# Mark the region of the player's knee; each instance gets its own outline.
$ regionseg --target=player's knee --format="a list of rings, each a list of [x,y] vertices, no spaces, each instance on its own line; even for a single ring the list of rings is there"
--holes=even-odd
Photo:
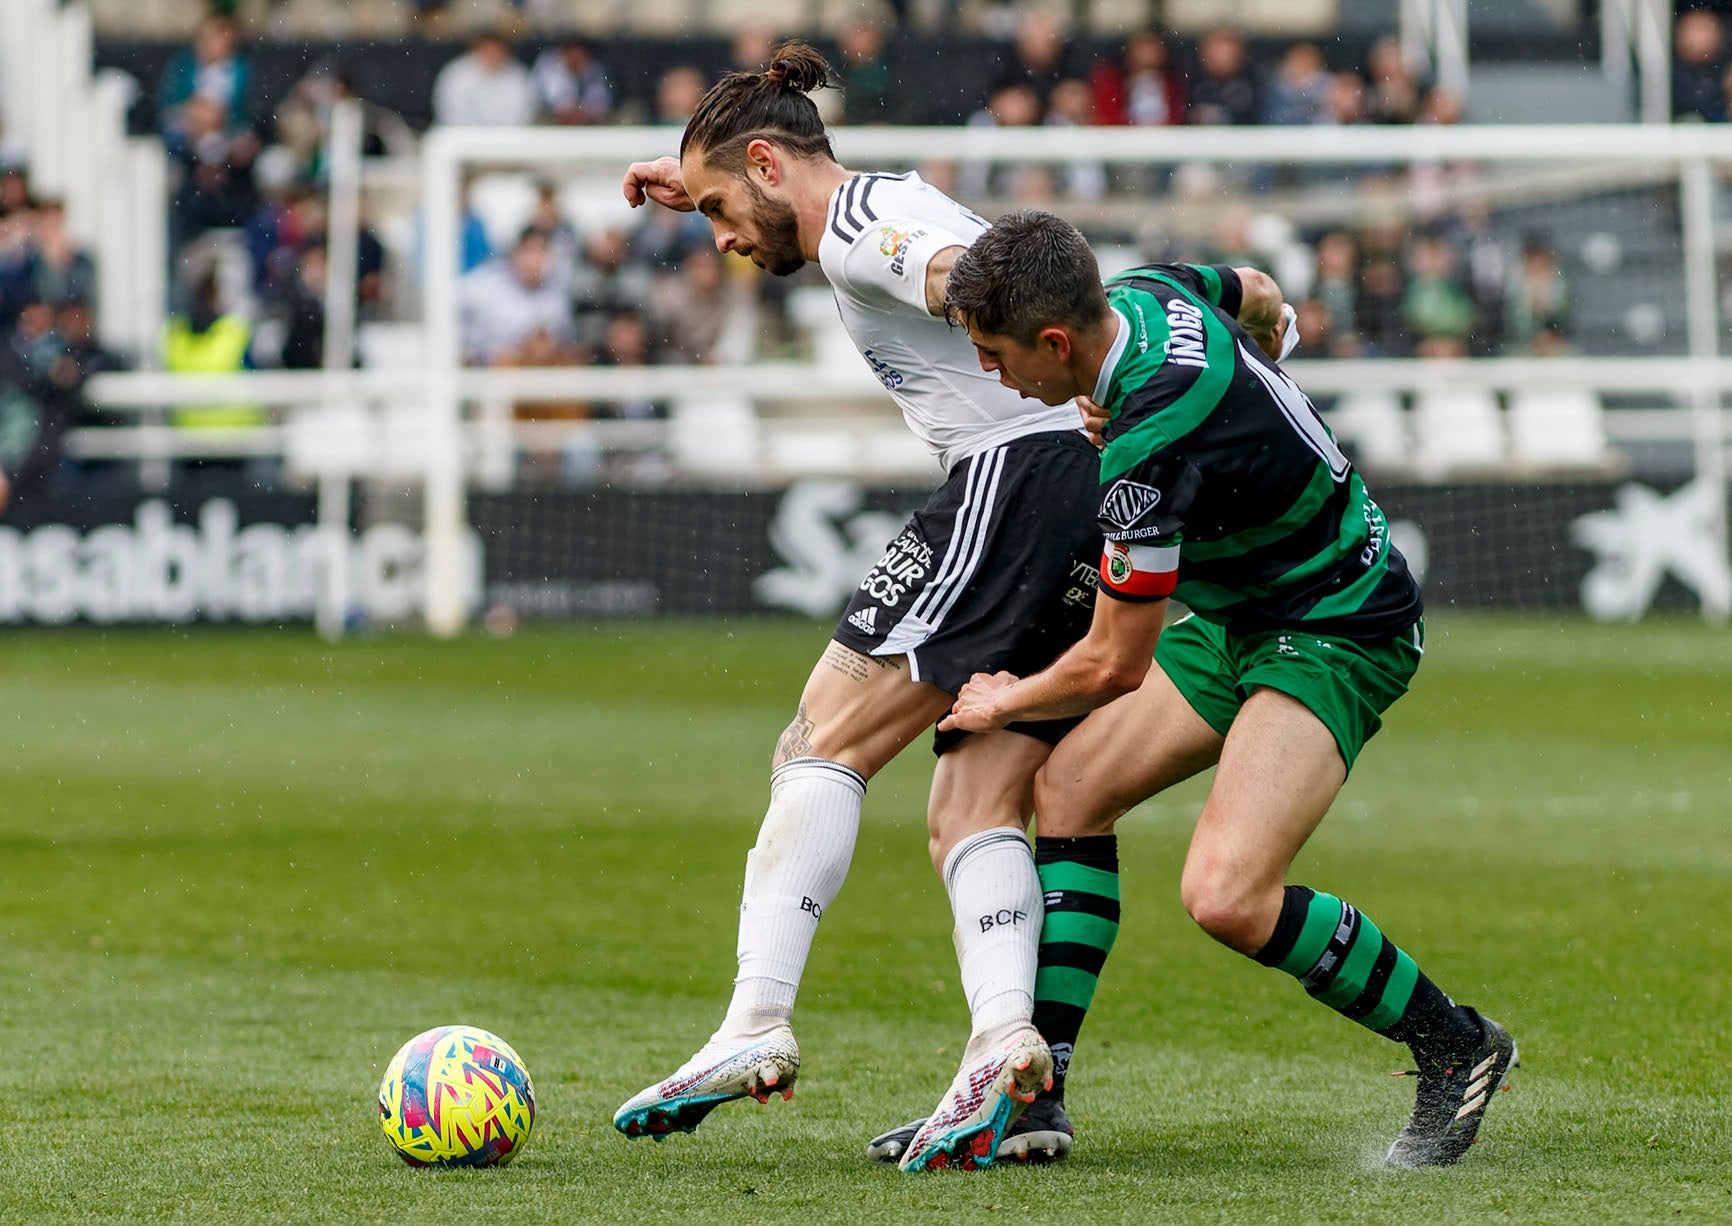
[[[1266,922],[1257,892],[1246,888],[1227,874],[1211,867],[1194,868],[1188,864],[1181,883],[1181,897],[1188,914],[1205,932],[1218,941],[1243,953],[1253,953],[1267,941]]]
[[[1036,774],[1033,787],[1033,800],[1038,833],[1051,837],[1081,837],[1111,833],[1122,810],[1112,807],[1104,807],[1085,794],[1063,770],[1054,773],[1050,762]]]

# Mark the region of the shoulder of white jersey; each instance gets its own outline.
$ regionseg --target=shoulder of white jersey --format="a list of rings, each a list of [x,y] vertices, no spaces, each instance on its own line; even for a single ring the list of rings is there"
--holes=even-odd
[[[820,254],[821,264],[836,290],[869,305],[883,306],[885,296],[924,312],[926,308],[925,272],[930,256],[948,246],[969,246],[987,226],[985,222],[912,174],[902,175],[861,175],[841,186],[831,199]]]

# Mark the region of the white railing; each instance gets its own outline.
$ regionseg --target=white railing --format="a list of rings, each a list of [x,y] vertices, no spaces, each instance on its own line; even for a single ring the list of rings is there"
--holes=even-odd
[[[899,421],[864,364],[468,370],[460,365],[456,315],[458,186],[464,169],[476,167],[583,167],[613,175],[628,161],[674,151],[676,130],[616,129],[434,130],[425,142],[421,170],[425,223],[424,323],[427,361],[419,371],[264,372],[224,377],[178,377],[145,372],[99,376],[87,391],[105,409],[141,409],[141,426],[75,431],[67,445],[78,455],[162,459],[199,454],[280,454],[294,445],[294,428],[247,432],[179,431],[160,424],[163,408],[201,403],[321,407],[334,422],[344,414],[395,418],[398,432],[374,431],[363,446],[352,429],[330,448],[319,479],[332,507],[347,506],[348,480],[375,465],[420,479],[426,501],[428,625],[436,633],[452,633],[462,625],[464,490],[469,480],[518,446],[539,446],[577,429],[603,447],[662,446],[672,428],[654,422],[515,422],[507,406],[515,402],[689,401],[713,396],[798,405],[808,417],[793,428],[895,430]],[[1305,388],[1320,396],[1381,389],[1409,394],[1467,385],[1494,390],[1571,386],[1606,392],[1658,393],[1690,408],[1608,414],[1613,439],[1689,439],[1699,477],[1724,498],[1732,361],[1719,357],[1719,303],[1715,278],[1711,164],[1732,162],[1732,129],[1633,126],[1511,127],[1243,129],[839,129],[833,136],[847,165],[901,167],[933,160],[1038,162],[1387,163],[1470,161],[1623,164],[1672,172],[1680,182],[1689,355],[1684,358],[1294,361],[1291,368]],[[761,452],[743,459],[740,480],[757,481],[776,475]],[[880,415],[838,417],[836,409],[878,405]],[[338,167],[338,181],[353,185],[354,177]]]

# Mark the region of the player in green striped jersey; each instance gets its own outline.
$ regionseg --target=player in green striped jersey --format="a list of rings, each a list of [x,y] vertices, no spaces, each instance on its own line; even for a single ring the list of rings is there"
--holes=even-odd
[[[1405,691],[1424,651],[1421,595],[1363,482],[1297,385],[1263,352],[1282,312],[1278,290],[1247,311],[1245,280],[1232,269],[1162,264],[1131,270],[1102,289],[1088,244],[1067,222],[1041,212],[1006,216],[955,263],[946,288],[951,319],[967,328],[985,369],[1048,405],[1084,396],[1105,411],[1099,519],[1105,536],[1098,602],[1089,635],[1039,675],[978,677],[961,693],[946,726],[983,731],[1009,722],[1093,713],[1061,743],[1036,782],[1037,823],[1042,838],[1102,835],[1133,805],[1212,765],[1219,766],[1184,865],[1181,892],[1190,915],[1217,941],[1298,978],[1316,1000],[1412,1049],[1420,1070],[1416,1108],[1387,1158],[1395,1166],[1447,1165],[1463,1156],[1516,1054],[1504,1028],[1446,997],[1376,925],[1348,902],[1286,881],[1290,863],[1325,814],[1384,710]],[[1190,615],[1163,629],[1169,596],[1189,606]]]

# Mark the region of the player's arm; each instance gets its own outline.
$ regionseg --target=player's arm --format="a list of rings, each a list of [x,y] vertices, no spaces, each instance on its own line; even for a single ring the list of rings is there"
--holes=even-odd
[[[1234,318],[1272,361],[1281,361],[1297,344],[1296,313],[1286,303],[1278,282],[1262,271],[1249,266],[1162,264],[1150,268],[1181,285]]]
[[[928,260],[925,282],[926,307],[929,314],[941,318],[947,318],[947,281],[949,273],[966,248],[960,244],[943,247]]]
[[[1240,302],[1235,318],[1268,357],[1276,362],[1283,359],[1297,342],[1296,314],[1286,302],[1280,287],[1274,279],[1261,271],[1248,266],[1232,269],[1240,284]]]
[[[892,217],[868,226],[853,238],[840,264],[840,283],[835,287],[881,307],[893,302],[939,318],[945,317],[947,276],[967,246],[960,237],[932,223],[901,220]]]
[[[686,192],[678,158],[665,156],[654,161],[633,163],[627,170],[622,187],[625,198],[632,207],[638,207],[651,200],[677,211],[686,212],[695,211],[695,203]]]
[[[1096,601],[1090,632],[1043,672],[1019,680],[1008,673],[976,674],[962,690],[952,710],[939,725],[942,730],[987,731],[1018,721],[1053,719],[1084,714],[1140,687],[1150,667],[1166,611],[1167,598],[1133,602],[1104,596]]]

